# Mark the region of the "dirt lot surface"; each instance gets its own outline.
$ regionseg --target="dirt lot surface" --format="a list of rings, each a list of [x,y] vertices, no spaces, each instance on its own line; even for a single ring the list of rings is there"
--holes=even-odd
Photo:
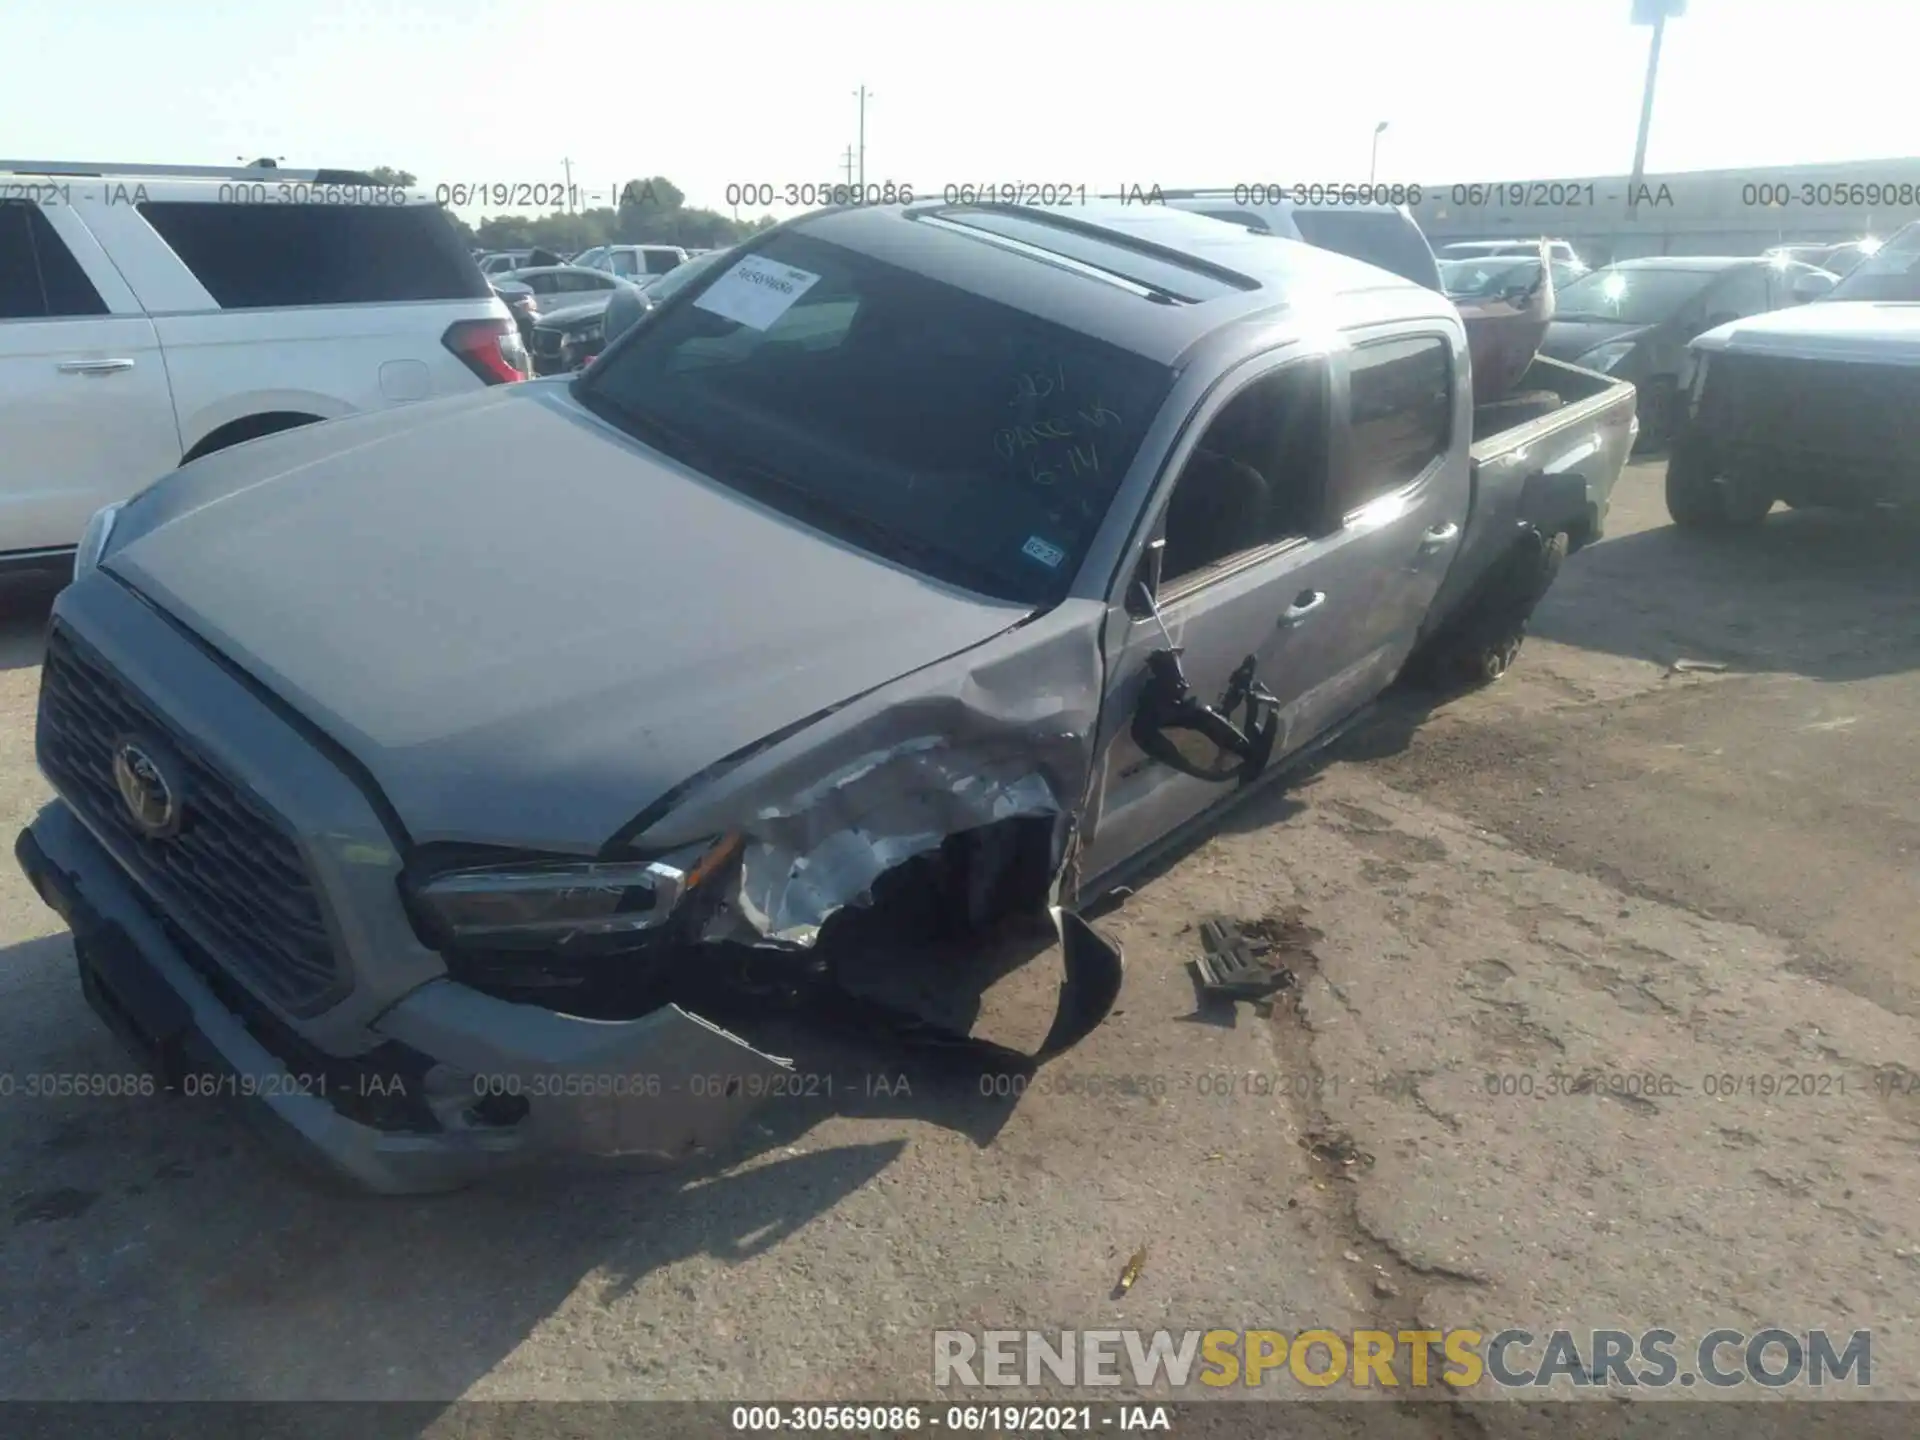
[[[1920,1399],[1920,728],[1920,538],[1796,513],[1736,541],[1702,541],[1667,527],[1655,463],[1623,480],[1611,538],[1572,560],[1509,679],[1429,713],[1401,698],[1299,782],[1262,798],[1100,921],[1129,958],[1119,1015],[1012,1101],[920,1076],[910,1055],[796,1036],[797,1065],[835,1076],[835,1096],[776,1101],[716,1164],[660,1177],[536,1175],[431,1202],[331,1198],[286,1177],[221,1110],[199,1101],[28,1098],[25,1076],[128,1068],[78,995],[66,933],[9,864],[0,868],[0,1167],[0,1397],[931,1398],[935,1328],[1272,1326],[1674,1329],[1872,1329],[1874,1395]],[[1185,969],[1206,916],[1281,925],[1300,984],[1268,1013],[1198,1006]],[[48,794],[30,754],[39,619],[26,607],[0,653],[0,819],[23,824]],[[1144,1245],[1139,1283],[1115,1299],[1120,1268]],[[1307,1393],[1276,1373],[1275,1396]]]

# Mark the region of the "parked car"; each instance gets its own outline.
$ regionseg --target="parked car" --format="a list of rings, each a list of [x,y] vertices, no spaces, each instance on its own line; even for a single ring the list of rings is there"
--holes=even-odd
[[[1384,204],[1314,205],[1289,203],[1241,204],[1235,190],[1176,189],[1159,192],[1167,207],[1204,215],[1252,230],[1299,241],[1365,261],[1434,291],[1442,289],[1435,256],[1408,209]]]
[[[631,283],[608,271],[586,266],[562,265],[525,268],[508,272],[503,278],[524,286],[534,295],[536,314],[593,300],[603,304],[612,290]]]
[[[186,462],[277,430],[523,379],[527,362],[508,310],[488,287],[449,221],[429,196],[399,192],[348,172],[0,162],[0,200],[0,568],[66,570],[89,515]],[[306,193],[318,184],[346,199],[365,186],[369,203],[258,203],[276,195]]]
[[[1442,260],[1482,260],[1505,257],[1535,257],[1542,243],[1547,245],[1550,260],[1583,272],[1589,268],[1577,254],[1571,242],[1561,239],[1540,237],[1528,238],[1452,242],[1441,245],[1437,253]]]
[[[637,280],[666,274],[690,258],[682,247],[656,244],[638,245],[614,244],[593,247],[573,257],[570,264],[603,270],[625,279]]]
[[[950,936],[1048,934],[1067,975],[1037,1065],[1091,1033],[1119,996],[1121,956],[1077,911],[1341,728],[1414,660],[1503,669],[1563,547],[1583,534],[1621,467],[1632,427],[1631,387],[1543,360],[1569,401],[1559,413],[1476,441],[1462,320],[1444,297],[1357,262],[1164,209],[845,206],[777,225],[652,309],[584,374],[273,437],[189,468],[99,516],[49,626],[36,752],[57,793],[15,846],[33,886],[71,925],[82,993],[168,1084],[214,1067],[303,1153],[379,1191],[440,1189],[544,1152],[616,1153],[669,1161],[711,1150],[759,1101],[790,1086],[788,1064],[698,1016],[699,995],[807,999],[851,987],[862,960],[928,985],[963,983]]]
[[[477,261],[482,273],[490,278],[504,275],[529,263],[530,250],[517,250],[486,252]]]
[[[1757,525],[1779,501],[1794,508],[1823,507],[1859,512],[1920,506],[1920,221],[1895,234],[1814,303],[1721,325],[1692,340],[1694,359],[1683,426],[1673,445],[1666,476],[1666,505],[1676,524],[1709,530]]]
[[[1863,259],[1875,253],[1881,245],[1881,241],[1869,237],[1835,243],[1797,244],[1774,247],[1763,253],[1770,259],[1777,258],[1814,266],[1842,278]]]
[[[615,281],[614,286],[597,297],[548,311],[533,328],[529,347],[537,375],[567,374],[583,368],[599,355],[606,341],[608,319],[619,306],[623,317],[614,327],[614,334],[655,305],[657,296],[669,295],[708,268],[718,252],[705,252],[665,276],[647,277],[644,282]]]
[[[529,286],[511,279],[497,278],[489,280],[491,289],[500,299],[514,319],[523,343],[529,347],[532,342],[534,324],[539,314],[536,295]]]
[[[1588,273],[1557,293],[1557,311],[1541,347],[1544,354],[1632,382],[1640,394],[1641,445],[1648,447],[1668,443],[1676,423],[1690,342],[1703,332],[1738,318],[1774,311],[1815,298],[1835,283],[1833,275],[1796,262],[1752,257],[1667,256],[1626,260]]]
[[[539,318],[532,328],[529,347],[536,375],[545,376],[569,373],[582,368],[602,347],[603,319],[615,292],[609,291],[595,298],[582,300],[550,310]]]

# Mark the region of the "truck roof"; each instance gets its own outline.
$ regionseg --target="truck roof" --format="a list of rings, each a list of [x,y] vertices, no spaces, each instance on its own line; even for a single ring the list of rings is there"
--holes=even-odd
[[[1093,201],[1067,208],[1016,205],[920,203],[833,209],[788,222],[791,228],[942,282],[975,291],[1159,362],[1175,366],[1197,343],[1238,322],[1295,308],[1341,324],[1419,316],[1459,325],[1458,315],[1444,297],[1379,268],[1307,244],[1253,232],[1164,205]]]

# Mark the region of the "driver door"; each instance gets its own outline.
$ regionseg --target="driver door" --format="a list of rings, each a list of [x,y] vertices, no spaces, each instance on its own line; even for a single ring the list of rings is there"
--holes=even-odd
[[[1351,538],[1343,528],[1321,534],[1332,472],[1332,371],[1325,355],[1256,362],[1243,380],[1220,387],[1191,423],[1149,505],[1148,537],[1165,542],[1156,618],[1121,602],[1112,605],[1105,639],[1109,665],[1080,871],[1084,884],[1094,881],[1222,800],[1233,786],[1184,774],[1149,757],[1130,731],[1149,677],[1149,657],[1172,644],[1180,649],[1182,669],[1196,697],[1218,706],[1237,672],[1251,660],[1255,678],[1272,696],[1274,761],[1315,735],[1328,717],[1329,691],[1355,641],[1348,630],[1363,619],[1366,579],[1353,565]]]

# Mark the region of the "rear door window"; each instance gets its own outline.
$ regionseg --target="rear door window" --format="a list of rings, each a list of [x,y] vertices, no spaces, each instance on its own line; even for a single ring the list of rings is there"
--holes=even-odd
[[[107,314],[109,309],[38,205],[28,201],[10,200],[0,202],[0,320],[89,316]]]
[[[485,279],[438,206],[263,205],[234,203],[149,201],[138,205],[139,212],[224,310],[484,298],[491,293]]]
[[[1334,507],[1335,514],[1349,515],[1371,501],[1413,482],[1449,451],[1453,411],[1452,369],[1448,344],[1438,337],[1419,336],[1356,346],[1348,363],[1352,438],[1347,468]]]

